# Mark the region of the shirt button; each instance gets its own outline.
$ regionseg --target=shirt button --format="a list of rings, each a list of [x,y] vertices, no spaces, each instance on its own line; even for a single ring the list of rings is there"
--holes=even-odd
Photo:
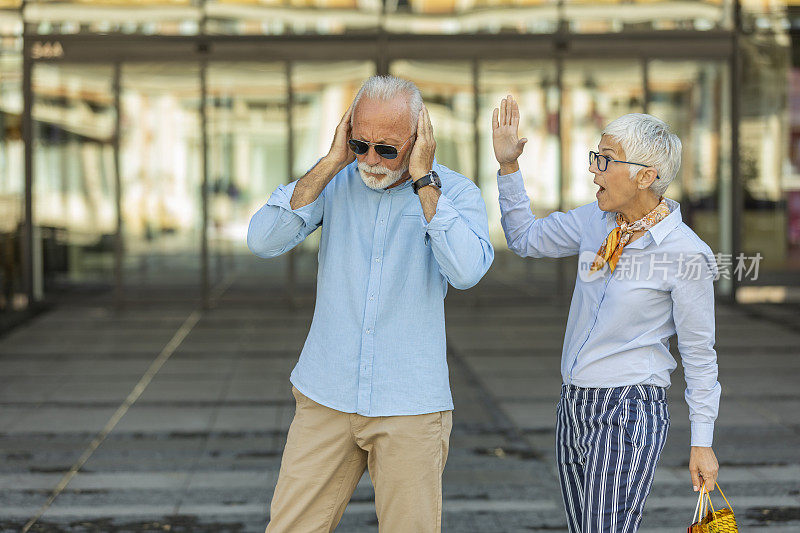
[[[380,219],[380,223],[383,224],[384,223],[384,219]]]
[[[369,298],[369,300],[374,300],[374,295],[370,295]]]
[[[372,333],[372,329],[367,329],[366,332],[367,334],[371,334]]]
[[[376,257],[378,258],[375,258],[375,262],[379,263],[381,262],[381,258],[380,257]]]

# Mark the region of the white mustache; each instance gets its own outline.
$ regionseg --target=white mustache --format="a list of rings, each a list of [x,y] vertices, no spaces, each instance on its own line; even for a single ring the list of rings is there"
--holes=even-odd
[[[376,174],[388,174],[392,171],[381,165],[370,165],[364,162],[358,162],[358,168],[365,172]]]

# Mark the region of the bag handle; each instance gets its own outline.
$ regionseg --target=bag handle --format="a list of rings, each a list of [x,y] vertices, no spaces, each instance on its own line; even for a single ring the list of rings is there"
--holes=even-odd
[[[713,505],[710,495],[710,494],[707,490],[705,493],[709,507],[711,508],[712,518],[712,520],[715,520],[714,513],[716,512]]]
[[[718,483],[716,483],[716,487],[719,489],[720,493],[723,497],[724,500],[730,509],[733,514],[734,512],[733,508],[732,506],[727,499]],[[710,507],[711,507],[712,513],[715,512],[712,501],[711,500],[710,493],[706,491],[706,493]]]
[[[695,512],[697,514],[699,509],[698,522],[701,521],[704,514],[704,510],[708,508],[705,506],[706,500],[711,510],[712,518],[713,522],[717,519],[714,515],[715,511],[709,492],[705,488],[705,482],[701,487],[700,494]],[[716,485],[732,513],[735,513],[732,506],[727,499],[718,483]]]
[[[703,498],[704,486],[701,488],[696,507],[692,517],[697,517],[696,522],[698,523],[701,521],[703,508]]]
[[[720,493],[728,506],[731,510],[732,514],[734,511],[732,505],[730,504],[721,488],[718,483],[716,483],[716,487],[719,489]]]

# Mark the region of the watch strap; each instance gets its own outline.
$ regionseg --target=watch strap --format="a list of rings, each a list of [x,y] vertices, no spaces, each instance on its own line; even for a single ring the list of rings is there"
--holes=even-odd
[[[416,195],[420,189],[431,184],[437,185],[438,180],[438,175],[435,171],[431,170],[431,171],[419,179],[413,182],[413,190]]]

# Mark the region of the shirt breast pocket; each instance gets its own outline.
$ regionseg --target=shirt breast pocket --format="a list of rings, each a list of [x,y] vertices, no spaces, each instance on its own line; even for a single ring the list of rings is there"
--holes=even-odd
[[[423,216],[420,214],[402,214],[399,221],[400,231],[411,234],[412,241],[413,240],[419,239],[424,246],[430,246],[430,238],[423,223]]]

